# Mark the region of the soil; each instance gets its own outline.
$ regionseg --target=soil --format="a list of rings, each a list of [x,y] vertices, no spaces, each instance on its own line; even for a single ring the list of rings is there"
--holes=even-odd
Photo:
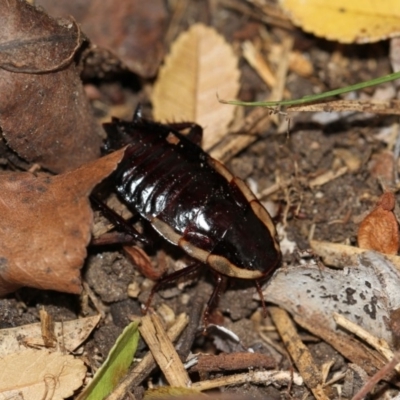
[[[248,182],[257,195],[276,183],[290,181],[289,185],[260,200],[275,211],[274,220],[286,228],[287,239],[295,244],[295,250],[283,252],[282,267],[296,263],[300,252],[309,250],[310,234],[314,239],[356,245],[358,224],[366,213],[371,210],[384,190],[395,190],[396,182],[391,174],[395,168],[388,143],[390,130],[396,129],[396,117],[356,113],[298,113],[278,115],[277,124],[272,124],[268,130],[259,132],[257,141],[226,162],[227,167],[236,175]],[[266,26],[263,22],[231,7],[229,0],[210,10],[207,2],[191,1],[176,27],[177,31],[183,31],[190,23],[202,19],[212,11],[208,22],[227,38],[228,42],[260,38],[260,32],[267,30],[269,44],[279,46],[285,36],[295,37],[294,48],[309,60],[314,69],[312,76],[302,77],[289,70],[285,87],[293,99],[316,92],[329,90],[385,75],[391,71],[387,42],[361,45],[341,45],[306,34],[299,29],[285,30],[272,24]],[[81,274],[100,304],[106,316],[85,344],[84,352],[93,371],[100,366],[120,333],[133,316],[141,315],[141,305],[147,298],[152,284],[125,257],[119,246],[93,246],[88,249],[88,256]],[[24,288],[0,300],[1,328],[14,327],[39,321],[39,311],[43,306],[56,321],[65,321],[85,315],[94,315],[98,311],[92,302],[76,295]],[[259,337],[254,325],[261,308],[260,302],[252,299],[257,289],[251,284],[231,280],[220,297],[217,310],[209,320],[232,330],[241,338],[241,349],[251,348],[274,357],[280,369],[289,369],[292,363]],[[151,116],[148,88],[154,81],[135,76],[135,88],[127,84],[127,71],[114,73],[106,78],[85,81],[86,85],[95,86],[102,99],[92,101],[94,112],[100,119],[112,111],[117,99],[128,111],[139,100],[143,105],[145,115]],[[211,291],[214,284],[212,273],[205,265],[197,275],[191,276],[160,290],[154,297],[151,305],[155,310],[163,303],[176,314],[186,311],[189,315],[198,296]],[[223,390],[233,394],[241,394],[240,398],[263,399],[313,398],[306,388],[293,386],[289,394],[287,387],[266,387],[249,384]],[[327,344],[313,337],[298,327],[299,331],[318,362],[322,364],[326,360],[334,360],[328,380],[348,362]],[[254,100],[267,97],[270,91],[254,70],[241,59],[241,99]],[[199,314],[198,331],[191,346],[192,351],[213,353],[238,351],[237,346],[211,333],[205,337],[201,335],[202,318]],[[153,249],[146,249],[153,263],[159,262],[161,250],[166,265],[189,264],[188,258],[166,243],[156,240]],[[357,163],[357,167],[323,185],[310,187],[310,182],[322,174],[348,165],[349,160]],[[128,288],[133,282],[140,288],[138,296],[129,296]],[[279,336],[272,330],[267,336],[281,347]],[[246,1],[234,1],[231,5],[252,9]],[[376,88],[364,90],[363,96],[368,99],[376,93]],[[158,371],[146,379],[155,383],[161,378]],[[388,180],[383,180],[377,170],[382,169],[389,174]],[[145,354],[145,346],[141,343],[137,357]],[[332,391],[332,399],[341,397],[337,392]],[[261,48],[265,56],[269,48]],[[271,326],[271,320],[267,318],[265,324]],[[220,374],[209,374],[209,379]],[[279,65],[271,65],[276,70]]]

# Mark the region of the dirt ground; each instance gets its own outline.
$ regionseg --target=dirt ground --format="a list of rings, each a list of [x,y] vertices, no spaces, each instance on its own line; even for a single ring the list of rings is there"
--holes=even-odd
[[[314,258],[309,243],[310,239],[357,246],[358,224],[373,207],[384,191],[397,191],[397,159],[393,152],[394,144],[398,137],[398,120],[396,116],[351,112],[294,112],[284,109],[276,114],[260,109],[270,120],[257,134],[257,140],[224,162],[233,174],[245,180],[271,212],[280,232],[286,235],[281,269],[298,264],[305,251]],[[268,56],[269,48],[281,49],[284,39],[293,38],[293,48],[313,66],[312,74],[301,76],[290,68],[285,79],[285,96],[292,99],[341,87],[391,73],[388,41],[361,45],[345,45],[317,38],[294,27],[286,29],[271,22],[265,24],[251,2],[238,1],[207,2],[189,1],[181,17],[173,19],[175,2],[168,2],[166,22],[173,25],[175,33],[166,44],[166,49],[177,35],[195,22],[203,22],[216,28],[240,54],[240,43],[247,40],[259,43],[261,54],[270,62],[272,71],[278,71],[280,65]],[[128,259],[119,245],[89,246],[82,275],[87,287],[81,296],[29,288],[22,288],[0,300],[1,328],[15,327],[39,321],[39,311],[43,306],[55,321],[65,321],[102,312],[106,315],[84,345],[84,356],[92,372],[100,367],[122,330],[134,316],[141,316],[141,306],[149,295],[151,281],[143,276]],[[287,353],[282,355],[274,346],[285,347],[269,316],[260,320],[261,306],[254,284],[232,280],[228,283],[210,320],[235,332],[240,339],[240,344],[233,344],[218,330],[211,329],[206,336],[202,335],[202,310],[215,282],[210,269],[204,266],[199,273],[163,288],[154,296],[152,307],[157,310],[162,303],[175,315],[186,311],[197,329],[185,338],[187,348],[193,353],[231,353],[251,348],[257,353],[269,355],[275,360],[277,369],[286,370],[296,369]],[[91,105],[97,120],[104,121],[119,106],[128,118],[137,103],[142,103],[145,116],[151,117],[150,91],[155,77],[147,78],[123,69],[105,75],[83,74],[86,91],[91,99]],[[248,383],[221,389],[225,393],[240,395],[242,399],[306,399],[314,396],[306,386],[264,385]],[[320,367],[329,359],[333,362],[326,378],[327,383],[337,372],[348,369],[349,361],[325,342],[297,325],[296,330]],[[240,58],[239,66],[241,73],[239,99],[248,101],[266,99],[272,91],[244,59]],[[190,263],[188,257],[150,232],[155,246],[144,248],[155,267],[161,263],[166,269]],[[347,95],[348,99],[378,99],[397,98],[396,84],[390,83],[382,87],[365,89],[362,93]],[[156,385],[162,381],[162,374],[156,369],[138,386],[131,390],[139,400],[150,383]],[[339,388],[344,383],[340,380],[329,388],[327,399],[351,398],[355,392],[339,394]],[[335,172],[346,166],[346,172],[321,184],[310,185],[316,178],[330,171]],[[210,379],[233,372],[192,373],[193,380]],[[18,169],[4,151],[2,167],[5,171]],[[247,108],[239,112],[239,122],[255,110]],[[136,358],[141,359],[148,349],[141,342]],[[258,334],[260,324],[269,328],[264,335],[268,340]],[[97,210],[94,217],[99,225],[106,223]],[[381,398],[384,383],[371,398]],[[277,183],[277,189],[262,195]],[[103,192],[113,186],[109,181]]]

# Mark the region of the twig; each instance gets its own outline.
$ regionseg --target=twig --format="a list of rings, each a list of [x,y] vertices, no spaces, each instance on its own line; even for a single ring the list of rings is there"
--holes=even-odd
[[[174,387],[188,387],[191,385],[191,381],[174,347],[162,325],[160,318],[151,310],[149,310],[148,315],[142,318],[140,327],[139,328],[141,335],[147,344],[153,356],[169,384]]]
[[[201,319],[203,316],[203,310],[208,298],[210,297],[211,293],[209,289],[204,282],[200,282],[199,286],[198,284],[196,295],[192,299],[190,303],[190,318],[189,323],[187,327],[176,345],[176,350],[179,355],[182,362],[185,362],[189,354],[193,344],[195,338],[201,324]]]
[[[333,317],[336,323],[347,330],[363,340],[373,347],[389,361],[394,357],[394,353],[391,350],[388,344],[384,339],[375,337],[358,325],[344,317],[344,316],[334,312]],[[397,372],[400,372],[400,365],[395,368]]]
[[[293,382],[297,385],[303,385],[303,380],[299,374],[295,373],[292,376],[291,372],[285,371],[251,371],[247,373],[232,375],[210,380],[206,380],[192,384],[192,389],[202,391],[229,385],[236,385],[246,383],[259,383],[267,385],[277,381],[283,381],[289,383],[293,377]]]
[[[367,394],[371,392],[374,387],[379,381],[383,379],[391,372],[395,369],[396,365],[400,363],[400,352],[396,352],[392,360],[382,368],[374,375],[370,378],[367,382],[356,394],[351,400],[362,400]]]
[[[288,107],[286,111],[289,112],[336,112],[352,111],[365,113],[369,113],[391,115],[400,115],[400,100],[392,99],[387,101],[375,100],[364,101],[356,100],[340,100],[330,101],[313,104]]]
[[[322,375],[307,347],[303,343],[298,335],[294,325],[286,311],[277,307],[270,307],[269,311],[273,321],[287,349],[306,384],[318,400],[328,400],[328,398],[324,392],[322,385]]]
[[[312,188],[317,186],[321,186],[332,181],[345,174],[348,172],[348,167],[344,166],[335,171],[330,170],[325,173],[320,175],[309,182],[309,186]]]
[[[329,242],[322,241],[310,240],[310,245],[314,253],[320,257],[321,257],[325,264],[338,268],[342,268],[346,266],[357,265],[359,256],[369,250],[362,249],[352,246]],[[400,257],[398,256],[385,254],[385,257],[400,271]]]
[[[264,354],[245,352],[237,352],[233,353],[222,353],[218,355],[198,355],[198,363],[191,368],[189,372],[196,371],[205,372],[214,371],[230,371],[250,369],[271,369],[277,367],[274,359],[270,356]]]
[[[136,367],[132,369],[128,375],[123,379],[117,387],[107,398],[107,400],[121,400],[125,398],[127,392],[129,391],[130,387],[139,385],[151,372],[156,366],[156,363],[150,351],[146,355]],[[168,330],[167,335],[171,341],[175,341],[186,327],[188,323],[188,316],[183,313],[177,317],[175,322],[173,326]]]

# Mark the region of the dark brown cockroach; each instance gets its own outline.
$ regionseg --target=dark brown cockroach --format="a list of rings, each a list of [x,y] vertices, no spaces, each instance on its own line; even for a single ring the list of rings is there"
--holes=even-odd
[[[111,123],[105,124],[105,128],[109,136],[108,151],[128,144],[125,155],[117,170],[114,181],[116,190],[122,199],[152,225],[155,230],[168,241],[182,249],[198,262],[188,267],[165,277],[156,284],[147,305],[155,291],[164,283],[178,278],[202,265],[207,265],[214,271],[217,278],[217,284],[207,306],[206,314],[216,298],[220,289],[223,276],[255,281],[257,289],[264,304],[259,282],[270,276],[280,264],[281,255],[275,227],[268,213],[243,181],[236,177],[222,164],[205,153],[196,143],[201,140],[202,129],[199,125],[188,123],[166,125],[146,120],[141,117],[140,112],[136,112],[132,122],[127,122],[114,118]],[[187,136],[178,131],[185,128],[191,128]]]

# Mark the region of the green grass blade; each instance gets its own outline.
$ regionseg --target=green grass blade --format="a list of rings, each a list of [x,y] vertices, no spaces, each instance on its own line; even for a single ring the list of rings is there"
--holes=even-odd
[[[103,399],[115,388],[118,383],[126,374],[136,351],[139,339],[138,322],[131,322],[124,330],[115,343],[102,367],[97,371],[93,379],[80,395],[79,395],[77,400],[99,400]]]
[[[259,102],[245,102],[233,100],[219,100],[221,103],[233,105],[245,106],[256,107],[254,106],[269,107],[290,106],[297,105],[301,105],[314,102],[338,95],[343,94],[373,86],[392,81],[400,78],[400,72],[396,72],[388,75],[363,82],[354,85],[348,86],[341,88],[318,94],[305,96],[299,99],[291,100]]]

